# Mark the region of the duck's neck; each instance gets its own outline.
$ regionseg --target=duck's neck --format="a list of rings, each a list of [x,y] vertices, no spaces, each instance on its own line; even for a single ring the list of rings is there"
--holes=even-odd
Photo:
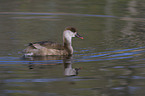
[[[68,53],[70,55],[74,54],[73,53],[72,41],[72,37],[67,36],[69,37],[65,36],[63,38],[63,45],[65,49]]]

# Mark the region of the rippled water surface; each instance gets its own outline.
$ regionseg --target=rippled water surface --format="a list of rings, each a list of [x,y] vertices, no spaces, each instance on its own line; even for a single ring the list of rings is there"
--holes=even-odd
[[[1,0],[0,3],[0,69],[0,96],[70,96],[145,96],[145,27],[145,15],[144,8],[145,1],[141,0],[68,0]],[[49,40],[62,43],[62,32],[66,26],[73,26],[77,28],[79,34],[83,36],[83,40],[77,38],[73,38],[74,56],[58,56],[36,57],[23,58],[22,50],[26,47],[29,42],[34,42],[46,40]]]

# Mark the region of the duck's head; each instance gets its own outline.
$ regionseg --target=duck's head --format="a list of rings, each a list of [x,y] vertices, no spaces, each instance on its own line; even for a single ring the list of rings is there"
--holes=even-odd
[[[65,38],[69,38],[76,37],[83,39],[83,37],[79,35],[74,27],[66,27],[63,34]]]

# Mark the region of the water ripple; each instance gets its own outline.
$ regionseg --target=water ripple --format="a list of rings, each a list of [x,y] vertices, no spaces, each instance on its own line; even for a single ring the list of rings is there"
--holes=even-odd
[[[135,58],[140,56],[145,53],[145,46],[141,47],[128,49],[115,50],[102,52],[94,53],[96,52],[95,50],[93,54],[93,51],[90,51],[90,54],[87,50],[86,54],[85,52],[82,54],[83,53],[79,54],[74,54],[74,58],[73,61],[76,62],[85,62],[100,61],[104,61],[113,60],[124,59]],[[63,59],[58,59],[56,58],[55,60],[54,57],[52,61],[51,58],[48,57],[48,59],[33,60],[29,59],[31,60],[24,60],[22,59],[21,61],[20,57],[0,57],[0,64],[31,64],[29,63],[38,64],[53,64],[51,63],[55,64],[53,63],[58,64],[63,63]]]
[[[128,49],[124,49],[118,50],[109,51],[94,53],[87,53],[83,55],[81,53],[81,57],[77,59],[77,62],[85,62],[98,61],[113,60],[121,59],[125,59],[137,57],[144,53],[145,53],[145,48],[144,50],[145,46],[141,47]]]
[[[102,15],[88,14],[82,14],[68,13],[40,13],[26,12],[0,12],[0,15],[41,15],[45,16],[50,15],[60,15],[73,16],[78,16],[91,17],[114,17],[116,16],[106,15]]]
[[[82,78],[75,76],[77,77],[73,77],[59,78],[50,78],[36,79],[6,79],[1,82],[3,82],[7,83],[16,82],[50,82],[63,81],[76,81],[89,80],[96,80],[96,78]]]

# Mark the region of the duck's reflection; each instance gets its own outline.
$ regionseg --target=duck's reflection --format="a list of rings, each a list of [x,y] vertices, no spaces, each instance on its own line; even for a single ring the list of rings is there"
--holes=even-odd
[[[28,65],[29,69],[33,69],[37,67],[35,66],[39,66],[39,68],[41,68],[43,67],[41,66],[46,67],[42,65],[45,65],[56,65],[61,64],[63,63],[59,63],[56,61],[61,60],[59,61],[63,60],[64,70],[64,75],[67,76],[77,76],[79,74],[79,70],[82,68],[74,68],[72,67],[73,63],[72,64],[73,58],[73,56],[47,56],[43,57],[33,57],[23,58],[26,60],[35,61],[33,62],[29,62],[29,67]],[[38,61],[44,61],[48,61],[48,63],[47,62],[44,64],[45,63],[38,64],[34,64]],[[55,61],[53,62],[49,62],[51,60]]]
[[[74,76],[78,75],[78,73],[81,68],[72,68],[72,62],[73,58],[72,60],[73,57],[72,56],[68,56],[63,59],[64,67],[64,75],[67,76]]]

